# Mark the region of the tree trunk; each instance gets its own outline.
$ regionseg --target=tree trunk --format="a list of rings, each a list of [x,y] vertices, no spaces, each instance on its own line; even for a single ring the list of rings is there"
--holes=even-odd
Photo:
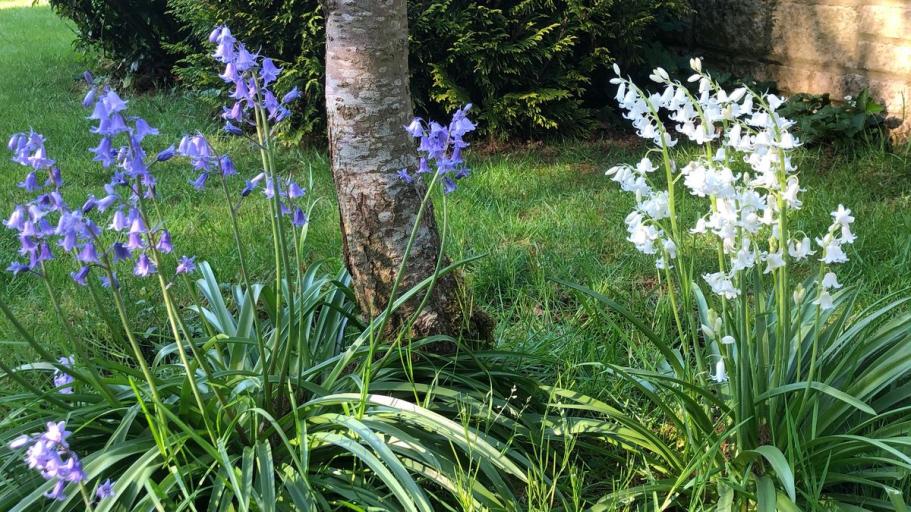
[[[424,190],[421,184],[406,184],[396,174],[402,168],[415,169],[417,161],[414,143],[404,130],[413,115],[409,88],[407,0],[326,0],[326,101],[332,173],[338,198],[346,264],[352,276],[357,301],[365,314],[375,316],[385,308],[417,214]],[[435,334],[463,335],[476,339],[490,339],[492,321],[485,313],[464,308],[460,275],[449,273],[437,282],[432,296],[412,329],[417,337]],[[440,240],[431,206],[423,215],[399,290],[399,295],[433,273],[440,247]],[[420,297],[398,310],[390,322],[391,329],[400,326],[416,311]]]

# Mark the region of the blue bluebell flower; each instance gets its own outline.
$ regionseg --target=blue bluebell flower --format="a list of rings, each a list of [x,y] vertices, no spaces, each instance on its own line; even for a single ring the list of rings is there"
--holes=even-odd
[[[146,277],[150,275],[155,273],[157,269],[154,264],[150,259],[147,254],[143,253],[137,259],[136,263],[134,267],[134,274],[139,277]]]
[[[35,470],[45,479],[54,483],[51,490],[44,494],[47,498],[58,500],[66,500],[65,488],[68,483],[81,483],[87,479],[78,455],[70,449],[67,439],[71,434],[66,428],[64,421],[59,422],[47,422],[46,431],[40,434],[22,435],[13,440],[9,445],[10,449],[16,450],[27,447],[25,461],[29,468]]]
[[[298,207],[294,210],[291,221],[294,226],[298,227],[302,227],[308,223],[308,215],[300,208]]]
[[[238,174],[237,170],[231,158],[227,155],[222,155],[219,160],[220,167],[222,171],[222,176],[233,176]]]
[[[267,86],[276,80],[281,72],[282,69],[275,66],[271,58],[263,58],[261,64],[260,77],[263,84]]]
[[[114,262],[117,262],[129,259],[131,257],[131,253],[130,249],[125,246],[122,242],[116,242],[112,244],[111,251],[113,258]],[[137,248],[141,248],[141,245]]]
[[[72,383],[74,382],[74,378],[67,373],[62,371],[58,368],[55,368],[53,380],[53,384],[59,393],[64,394],[72,394],[73,392]],[[62,357],[58,359],[58,363],[63,366],[68,368],[73,366],[74,362],[74,358],[70,356],[68,357]]]
[[[290,199],[296,199],[302,197],[306,194],[306,189],[301,187],[293,180],[289,179],[287,186],[287,194]]]
[[[224,126],[224,131],[232,135],[238,136],[242,136],[244,133],[242,129],[233,124],[229,121],[227,121]]]
[[[173,248],[171,240],[171,236],[169,230],[163,229],[160,234],[156,244],[156,249],[160,252],[166,254],[172,252]]]
[[[181,274],[192,273],[196,268],[195,261],[195,257],[181,256],[178,261],[178,264],[175,271],[176,273]]]
[[[468,104],[455,112],[448,126],[432,121],[425,123],[421,118],[416,118],[408,125],[404,127],[407,133],[413,137],[419,139],[418,151],[421,155],[416,173],[419,175],[431,172],[430,162],[434,164],[437,173],[442,176],[442,189],[447,194],[453,192],[456,188],[456,180],[462,179],[469,175],[469,170],[462,157],[462,150],[469,145],[464,139],[465,135],[475,130],[476,126],[467,116],[472,104]],[[407,170],[399,171],[399,175],[402,179],[407,181],[406,177],[411,178]]]
[[[73,280],[78,284],[82,286],[87,286],[87,278],[91,267],[86,266],[82,266],[78,271],[71,272],[70,274]]]
[[[108,479],[106,481],[99,485],[96,491],[96,496],[99,500],[103,500],[115,496],[116,494],[113,487],[115,483]]]

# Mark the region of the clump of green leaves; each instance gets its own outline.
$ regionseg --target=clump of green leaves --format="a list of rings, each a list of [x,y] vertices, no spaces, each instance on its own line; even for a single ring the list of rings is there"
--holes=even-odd
[[[606,86],[612,60],[633,64],[641,58],[658,14],[666,9],[679,13],[680,3],[648,0],[593,2],[577,0],[514,0],[503,2],[457,2],[434,0],[416,0],[409,3],[412,38],[412,71],[417,103],[422,110],[453,109],[467,102],[479,104],[482,131],[494,137],[518,136],[533,137],[542,133],[583,134],[595,127],[597,110],[610,102]]]
[[[851,144],[862,141],[878,140],[885,134],[885,106],[874,99],[868,90],[864,89],[856,96],[846,96],[843,102],[833,102],[828,93],[819,95],[802,93],[791,96],[780,110],[780,114],[797,122],[795,131],[804,143],[815,144]]]
[[[189,33],[167,11],[167,0],[145,0],[138,2],[108,2],[101,0],[50,0],[50,4],[57,14],[73,21],[78,32],[77,45],[83,48],[98,48],[111,64],[111,72],[132,82],[133,77],[141,77],[144,84],[151,84],[150,80],[168,78],[178,57],[166,47],[169,42],[183,40]]]

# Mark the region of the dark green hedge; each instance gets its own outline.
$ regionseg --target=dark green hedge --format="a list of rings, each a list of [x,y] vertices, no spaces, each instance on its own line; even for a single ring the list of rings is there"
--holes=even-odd
[[[181,40],[189,36],[188,29],[167,12],[167,0],[112,1],[108,0],[50,0],[50,4],[58,14],[74,21],[79,33],[78,45],[85,47],[96,47],[113,62],[115,72],[122,76],[141,77],[144,83],[149,83],[147,79],[160,79],[169,75],[179,56],[167,49],[168,43]]]
[[[482,131],[494,138],[537,138],[548,135],[581,135],[597,127],[600,112],[610,104],[611,94],[606,82],[610,62],[615,59],[629,66],[642,62],[647,47],[652,49],[657,18],[678,15],[684,8],[684,0],[409,0],[412,90],[418,114],[439,116],[466,102],[476,103]],[[140,62],[130,69],[161,73],[155,62],[167,67],[165,74],[193,87],[219,87],[208,47],[203,42],[214,24],[225,23],[250,46],[281,61],[287,72],[282,80],[302,87],[309,99],[296,119],[305,133],[319,133],[323,126],[323,23],[321,7],[317,0],[135,0],[128,3],[133,11],[146,13],[139,17],[109,14],[111,2],[84,0],[50,0],[59,13],[76,21],[84,42],[100,46],[110,58],[123,62]]]

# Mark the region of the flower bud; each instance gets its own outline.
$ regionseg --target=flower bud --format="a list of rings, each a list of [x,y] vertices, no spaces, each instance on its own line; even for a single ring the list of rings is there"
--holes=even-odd
[[[175,155],[176,151],[173,145],[158,153],[157,157],[157,161],[164,162],[171,159]]]
[[[230,134],[234,135],[239,136],[243,135],[243,130],[230,122],[226,122],[224,127],[224,131]]]
[[[796,304],[800,303],[805,299],[806,291],[802,284],[798,283],[793,293],[793,299]]]

